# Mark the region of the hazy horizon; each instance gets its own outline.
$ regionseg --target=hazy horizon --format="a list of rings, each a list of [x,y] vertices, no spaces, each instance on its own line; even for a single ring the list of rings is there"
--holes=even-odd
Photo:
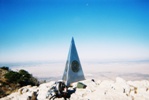
[[[149,61],[111,61],[107,62],[103,61],[95,62],[81,61],[81,63],[85,77],[87,78],[85,79],[93,79],[91,78],[103,80],[107,79],[111,79],[113,80],[117,77],[121,77],[127,80],[144,80],[148,79],[149,75]],[[34,63],[36,62],[24,63],[16,63],[8,64],[8,67],[13,70],[16,71],[20,71],[18,70],[22,69],[26,70],[34,76],[41,80],[48,80],[46,81],[52,80],[56,80],[54,81],[61,79],[64,71],[65,66],[65,62],[61,61],[59,62],[40,62]],[[2,65],[1,62],[0,65]]]

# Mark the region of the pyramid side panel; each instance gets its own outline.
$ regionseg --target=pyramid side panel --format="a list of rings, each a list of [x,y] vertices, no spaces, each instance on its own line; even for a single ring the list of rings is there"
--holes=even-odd
[[[67,79],[67,74],[68,70],[67,72],[68,68],[68,62],[67,60],[65,67],[65,69],[63,75],[62,80],[66,81]]]
[[[70,64],[68,63],[70,63],[70,59],[71,49],[71,44],[69,50],[69,51],[66,63],[65,68],[63,75],[62,80],[65,81],[65,84],[69,84],[67,83],[68,81],[69,74],[68,71],[69,73],[69,68]]]
[[[73,60],[70,65],[68,75],[69,73],[69,80],[68,78],[69,83],[77,82],[83,80],[85,80],[84,74],[82,68],[80,67],[82,67],[80,63],[78,62],[76,61],[78,60]],[[77,66],[78,65],[78,68],[72,68],[75,66],[73,65]],[[78,63],[78,64],[74,64],[74,63]]]

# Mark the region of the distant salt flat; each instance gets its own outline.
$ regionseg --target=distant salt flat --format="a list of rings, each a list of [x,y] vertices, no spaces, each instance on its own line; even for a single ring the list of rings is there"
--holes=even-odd
[[[121,77],[127,80],[136,80],[149,79],[149,62],[103,62],[105,63],[97,62],[82,62],[82,67],[86,78],[94,78],[102,80],[107,79],[114,79],[117,77]],[[65,62],[48,62],[50,63],[45,63],[27,64],[23,64],[10,66],[12,70],[19,71],[17,70],[23,69],[27,70],[29,72],[34,76],[41,79],[51,80],[55,80],[63,78],[62,77],[65,66]]]

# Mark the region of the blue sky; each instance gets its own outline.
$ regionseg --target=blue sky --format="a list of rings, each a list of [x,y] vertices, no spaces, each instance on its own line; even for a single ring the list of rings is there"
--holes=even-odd
[[[144,60],[149,59],[149,2],[146,0],[62,0],[36,0],[0,0],[0,62],[15,62],[38,61],[60,61],[58,60],[66,61],[72,36],[74,37],[76,44],[77,49],[81,60],[96,61],[105,60]]]

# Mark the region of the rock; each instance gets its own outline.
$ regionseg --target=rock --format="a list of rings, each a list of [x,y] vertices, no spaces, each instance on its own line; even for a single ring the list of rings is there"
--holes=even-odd
[[[76,89],[75,93],[72,94],[70,98],[72,100],[149,100],[149,81],[145,80],[139,81],[128,81],[128,82],[123,79],[117,76],[116,81],[108,80],[104,80],[102,81],[94,79],[94,81],[92,80],[88,80],[80,81],[84,84],[88,86],[84,89]],[[47,92],[55,82],[53,81],[50,82],[41,84],[41,85],[37,87],[37,86],[32,87],[30,86],[26,86],[19,89],[18,92],[13,93],[1,99],[2,100],[49,100],[47,99],[46,98]],[[77,83],[74,83],[73,86],[74,87],[68,88],[71,89],[75,87],[76,87]],[[63,100],[63,98],[57,98],[54,100]]]
[[[118,77],[117,76],[116,81],[115,83],[111,85],[111,89],[112,89],[118,92],[119,93],[129,94],[130,88],[130,87],[124,79]]]
[[[37,92],[33,92],[31,99],[32,100],[37,100]]]
[[[0,83],[0,86],[2,86],[2,83]]]
[[[48,91],[55,82],[53,81],[50,82],[41,84],[39,87],[39,89],[37,99],[40,100],[45,100],[46,98],[47,93]]]

